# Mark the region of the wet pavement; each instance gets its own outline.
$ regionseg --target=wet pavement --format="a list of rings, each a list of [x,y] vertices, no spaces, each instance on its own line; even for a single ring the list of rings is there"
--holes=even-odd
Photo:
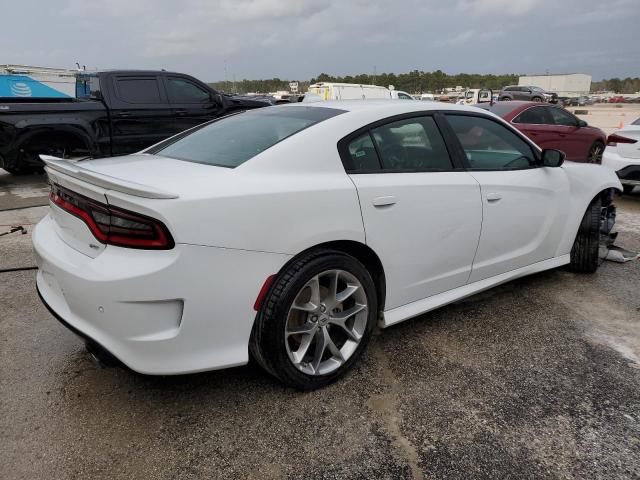
[[[377,333],[359,365],[341,381],[323,390],[303,394],[280,386],[253,364],[228,370],[178,377],[147,377],[119,368],[104,368],[92,362],[81,341],[54,320],[36,297],[33,270],[0,273],[0,476],[4,479],[59,478],[263,479],[538,478],[640,478],[640,261],[623,264],[605,262],[594,276],[555,270],[520,279]],[[640,188],[632,196],[619,199],[619,246],[640,251]],[[29,234],[0,237],[0,269],[33,266]],[[37,222],[48,207],[0,212],[0,224]],[[14,192],[12,203],[28,201]],[[6,189],[0,175],[0,203]],[[39,189],[37,177],[29,188]]]

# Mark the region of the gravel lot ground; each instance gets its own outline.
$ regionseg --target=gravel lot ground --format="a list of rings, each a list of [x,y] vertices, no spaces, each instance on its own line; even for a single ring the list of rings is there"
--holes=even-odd
[[[318,392],[300,393],[281,387],[254,365],[222,371],[179,377],[145,377],[120,368],[103,368],[92,362],[78,339],[56,322],[40,303],[34,290],[34,270],[0,273],[0,459],[2,479],[63,478],[293,478],[397,479],[402,478],[640,478],[640,263],[614,264],[606,261],[596,275],[580,276],[558,269],[515,281],[378,333],[358,367],[338,383]],[[16,187],[13,177],[0,173],[0,210],[45,203],[43,177],[24,177]],[[618,200],[619,245],[640,251],[640,188],[633,195]],[[0,269],[34,266],[29,234],[0,237]],[[48,206],[0,212],[0,225],[26,223],[28,228],[46,213]]]

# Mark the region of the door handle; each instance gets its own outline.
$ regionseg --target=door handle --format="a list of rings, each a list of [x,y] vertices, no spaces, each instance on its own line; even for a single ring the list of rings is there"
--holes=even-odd
[[[187,110],[183,109],[176,109],[175,111],[176,115],[181,116],[185,116],[187,114]]]
[[[382,197],[377,197],[372,200],[372,204],[376,207],[381,207],[394,205],[396,203],[396,199],[395,196],[380,196]]]
[[[497,202],[502,199],[502,196],[500,194],[496,193],[488,193],[486,196],[487,201],[491,203]]]
[[[124,118],[130,117],[131,116],[131,112],[127,111],[120,111],[117,115],[117,117]]]

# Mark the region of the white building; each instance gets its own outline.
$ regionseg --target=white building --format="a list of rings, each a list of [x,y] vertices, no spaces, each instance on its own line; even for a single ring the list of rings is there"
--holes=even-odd
[[[541,75],[523,76],[519,77],[519,86],[536,86],[551,92],[555,92],[560,96],[575,96],[587,94],[590,92],[592,76],[584,74],[554,74],[550,75]]]

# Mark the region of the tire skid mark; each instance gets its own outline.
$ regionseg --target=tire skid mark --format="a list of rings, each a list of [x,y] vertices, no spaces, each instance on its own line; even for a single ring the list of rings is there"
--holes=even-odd
[[[419,457],[416,449],[407,437],[403,435],[401,428],[401,418],[398,412],[397,403],[397,399],[400,394],[400,386],[390,367],[388,358],[380,345],[372,344],[373,355],[379,367],[381,378],[381,383],[388,386],[388,392],[370,396],[366,404],[371,410],[379,414],[382,418],[385,429],[390,436],[397,452],[407,462],[411,472],[411,478],[414,480],[424,480],[424,475],[419,465]]]

